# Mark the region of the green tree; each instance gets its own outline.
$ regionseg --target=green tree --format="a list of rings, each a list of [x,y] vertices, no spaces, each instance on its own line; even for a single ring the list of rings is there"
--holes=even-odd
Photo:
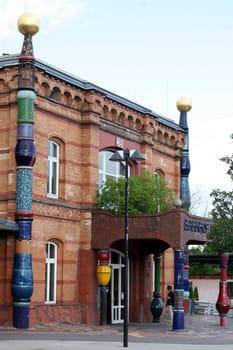
[[[140,176],[130,176],[128,180],[129,188],[129,201],[128,210],[129,214],[156,213],[160,211],[164,211],[174,206],[174,198],[175,198],[173,190],[169,189],[165,180],[160,177],[155,177],[154,174],[148,171],[144,171]],[[108,177],[106,181],[97,192],[97,205],[98,209],[103,210],[110,211],[117,214],[123,214],[125,211],[125,177],[121,177],[116,180]]]
[[[216,189],[211,192],[210,196],[213,198],[213,208],[212,213],[213,221],[213,225],[211,225],[208,235],[209,244],[216,253],[233,252],[233,190],[228,191]],[[233,153],[232,155],[221,158],[221,161],[224,161],[229,167],[227,173],[233,182]],[[233,141],[233,133],[231,137]]]

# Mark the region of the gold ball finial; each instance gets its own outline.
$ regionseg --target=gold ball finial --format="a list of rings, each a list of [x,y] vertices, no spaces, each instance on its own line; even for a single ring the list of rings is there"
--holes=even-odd
[[[177,102],[176,104],[177,108],[180,112],[183,111],[187,112],[191,110],[192,106],[192,101],[187,97],[181,97]]]
[[[35,15],[31,13],[25,13],[21,15],[18,20],[18,30],[24,35],[28,34],[33,35],[35,35],[39,30],[39,26],[40,24],[38,16]]]

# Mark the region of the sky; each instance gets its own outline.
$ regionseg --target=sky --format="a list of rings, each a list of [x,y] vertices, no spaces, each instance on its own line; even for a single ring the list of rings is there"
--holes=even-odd
[[[233,131],[233,0],[73,0],[0,0],[0,53],[16,54],[21,51],[23,36],[18,32],[17,23],[19,16],[25,12],[35,13],[40,19],[40,30],[33,38],[34,54],[36,58],[140,104],[179,123],[179,112],[176,107],[177,100],[184,95],[192,99],[192,108],[188,115],[188,122],[190,137],[190,152],[191,170],[189,178],[191,193],[198,193],[203,199],[202,210],[212,205],[208,195],[215,187],[224,190],[232,190],[232,183],[226,174],[227,165],[219,160],[222,156],[231,155],[233,146],[230,136]]]

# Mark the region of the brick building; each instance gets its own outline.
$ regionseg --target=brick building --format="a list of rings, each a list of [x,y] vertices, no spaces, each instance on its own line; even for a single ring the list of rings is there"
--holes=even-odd
[[[33,287],[30,308],[30,324],[64,321],[92,324],[99,323],[99,300],[98,283],[96,274],[98,249],[109,248],[111,255],[112,276],[109,287],[108,310],[108,321],[112,323],[122,322],[122,311],[124,307],[122,285],[122,273],[124,266],[123,245],[124,217],[96,211],[96,194],[99,182],[104,180],[108,175],[117,177],[121,175],[121,168],[117,165],[110,165],[109,158],[114,151],[127,148],[139,150],[145,158],[145,162],[130,162],[130,174],[140,174],[143,169],[157,173],[165,179],[180,198],[181,172],[180,168],[181,152],[185,144],[185,129],[177,123],[135,103],[91,83],[76,77],[39,60],[35,60],[34,142],[36,147],[36,161],[33,168],[32,210],[33,214],[32,233],[30,241],[32,255]],[[164,299],[166,285],[174,282],[174,262],[173,248],[180,248],[189,243],[197,243],[205,241],[205,234],[208,220],[191,216],[185,209],[175,207],[171,210],[157,215],[138,215],[129,217],[129,291],[130,295],[129,316],[130,321],[139,322],[151,321],[150,304],[154,287],[154,267],[153,258],[161,256],[160,271],[160,289]],[[19,59],[18,55],[2,55],[0,60],[0,230],[0,325],[12,323],[12,275],[14,267],[14,255],[18,248],[15,235],[19,227],[15,221],[17,189],[17,165],[15,159],[15,150],[17,139],[17,131],[18,101],[17,96]]]

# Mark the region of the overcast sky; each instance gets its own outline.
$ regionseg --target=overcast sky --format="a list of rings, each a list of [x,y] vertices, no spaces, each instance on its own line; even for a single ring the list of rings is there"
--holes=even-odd
[[[17,29],[17,19],[24,12],[35,12],[40,18],[40,31],[33,39],[34,53],[37,58],[149,108],[179,123],[179,113],[176,107],[177,100],[183,96],[187,96],[192,100],[193,108],[188,114],[190,137],[190,158],[191,162],[190,185],[192,192],[201,191],[208,202],[208,192],[215,188],[228,189],[232,188],[232,184],[226,173],[227,167],[219,161],[220,157],[232,154],[232,143],[230,137],[233,129],[233,0],[226,0],[91,0],[0,0],[0,45],[2,53],[20,53],[23,38]]]

